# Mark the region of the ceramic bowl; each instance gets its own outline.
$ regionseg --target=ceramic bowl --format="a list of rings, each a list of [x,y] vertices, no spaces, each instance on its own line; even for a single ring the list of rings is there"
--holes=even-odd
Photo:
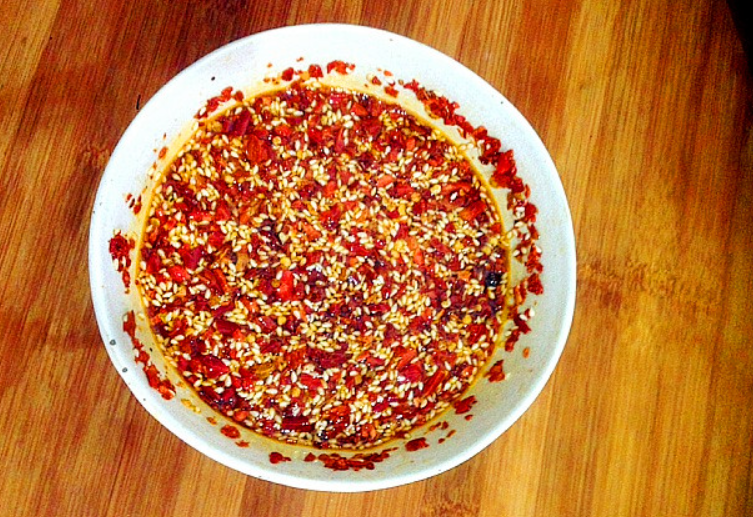
[[[549,154],[530,124],[499,92],[467,68],[438,51],[401,36],[366,27],[324,24],[289,27],[256,34],[222,47],[184,70],[157,92],[133,120],[114,151],[100,182],[91,218],[89,260],[92,297],[101,336],[116,371],[146,410],[181,440],[222,464],[257,478],[305,489],[345,492],[373,490],[405,484],[437,475],[466,461],[493,442],[529,408],[553,372],[566,341],[573,315],[576,279],[574,234],[567,201],[557,172]],[[195,395],[163,361],[144,321],[137,318],[138,333],[158,370],[178,384],[176,397],[166,400],[148,384],[144,371],[135,361],[133,346],[123,330],[123,315],[131,310],[143,313],[135,286],[127,294],[108,250],[108,243],[116,231],[138,238],[148,206],[137,215],[127,201],[130,194],[147,204],[155,176],[189,133],[196,112],[227,85],[244,91],[247,96],[271,87],[263,78],[277,76],[286,68],[306,69],[311,62],[324,66],[335,59],[356,64],[349,79],[365,83],[373,73],[387,80],[417,80],[423,87],[439,92],[460,105],[459,111],[475,126],[482,125],[507,148],[513,148],[520,176],[531,188],[531,200],[538,208],[539,246],[542,250],[544,295],[530,298],[536,313],[530,334],[524,335],[513,352],[498,350],[491,362],[503,358],[507,380],[494,383],[479,381],[468,391],[478,399],[471,422],[451,411],[440,416],[455,433],[440,444],[438,439],[448,434],[421,428],[412,433],[413,438],[425,436],[431,447],[408,453],[400,439],[387,444],[397,448],[372,470],[334,471],[323,467],[322,463],[301,461],[311,449],[278,443],[243,429],[241,438],[250,445],[241,449],[206,419],[215,413]],[[275,465],[270,462],[270,453],[276,451],[293,460]],[[505,191],[495,192],[502,207],[505,203]],[[411,92],[400,92],[400,98],[409,103]],[[523,357],[522,349],[530,348],[530,357]]]

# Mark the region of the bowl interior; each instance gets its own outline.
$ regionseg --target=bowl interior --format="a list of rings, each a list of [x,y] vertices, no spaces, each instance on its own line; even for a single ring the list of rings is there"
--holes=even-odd
[[[169,82],[144,106],[116,146],[99,187],[92,214],[89,255],[91,288],[97,320],[107,351],[116,369],[136,397],[153,416],[185,442],[223,464],[255,477],[297,487],[331,491],[361,491],[395,486],[432,476],[458,465],[483,449],[501,434],[529,407],[552,373],[565,344],[573,314],[575,293],[575,247],[570,213],[557,171],[539,137],[520,113],[496,90],[462,65],[435,50],[401,36],[365,27],[326,24],[282,28],[254,35],[225,46],[192,65]],[[440,445],[436,443],[441,434],[428,433],[429,448],[409,453],[401,446],[373,470],[337,472],[322,467],[320,462],[292,461],[272,466],[268,453],[278,451],[299,461],[311,450],[280,444],[244,431],[242,436],[251,446],[240,448],[205,419],[215,413],[188,388],[179,386],[176,398],[166,401],[148,385],[142,369],[135,363],[132,344],[123,330],[122,317],[129,310],[141,311],[135,287],[126,294],[107,247],[116,230],[138,236],[147,206],[137,218],[126,202],[127,194],[141,195],[147,204],[155,173],[165,162],[157,157],[160,149],[169,146],[167,160],[187,133],[197,109],[228,85],[249,93],[270,88],[262,79],[290,67],[304,70],[311,62],[323,66],[335,59],[356,64],[351,78],[365,82],[366,75],[391,71],[395,80],[418,80],[424,87],[442,93],[460,105],[459,111],[477,126],[482,125],[507,148],[514,149],[519,174],[532,189],[531,201],[538,207],[539,246],[543,251],[543,295],[532,299],[536,313],[531,334],[524,335],[512,354],[499,350],[494,358],[503,358],[508,379],[499,383],[477,382],[469,391],[479,399],[470,422],[450,411],[442,416],[457,433]],[[139,338],[154,349],[145,321],[139,322]],[[155,365],[178,383],[179,379],[166,369],[159,353],[151,353]],[[530,346],[531,356],[523,359],[521,350]],[[413,437],[425,435],[425,429],[413,433]]]

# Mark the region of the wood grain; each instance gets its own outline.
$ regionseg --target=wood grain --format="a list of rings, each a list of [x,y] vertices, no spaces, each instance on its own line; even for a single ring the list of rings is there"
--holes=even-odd
[[[625,2],[589,0],[320,1],[165,1],[4,0],[0,9],[0,355],[0,515],[221,515],[288,516],[386,515],[407,516],[667,515],[710,516],[753,515],[753,258],[753,141],[751,137],[751,77],[728,7],[723,1]],[[321,494],[269,484],[233,472],[190,449],[153,420],[132,397],[109,363],[93,317],[86,268],[88,218],[95,190],[113,147],[138,109],[171,77],[206,53],[237,38],[278,26],[327,21],[365,24],[407,35],[457,58],[504,93],[534,125],[555,159],[571,204],[578,246],[578,302],[572,333],[560,364],[541,396],[517,424],[477,457],[444,475],[409,486],[367,494]]]

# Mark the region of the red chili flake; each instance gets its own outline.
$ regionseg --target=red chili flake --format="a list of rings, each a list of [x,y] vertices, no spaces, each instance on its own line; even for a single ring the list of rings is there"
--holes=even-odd
[[[221,429],[222,434],[232,439],[236,439],[240,437],[240,431],[235,427],[228,424],[228,425],[223,426]]]
[[[275,451],[276,452],[271,452],[269,456],[270,463],[275,464],[275,465],[281,463],[291,461],[291,458],[285,456],[280,453]]]
[[[503,367],[504,360],[499,360],[487,371],[486,375],[488,378],[489,382],[497,382],[505,380],[506,376]]]
[[[469,414],[464,417],[466,421],[470,421],[472,420],[474,415],[470,414]]]
[[[125,287],[125,292],[128,293],[130,289],[130,274],[128,270],[131,264],[130,252],[135,248],[135,241],[131,238],[127,238],[118,231],[109,242],[109,251],[112,258],[117,264],[117,270],[121,275],[122,280]]]
[[[521,316],[517,311],[515,307],[512,313],[512,318],[513,322],[517,328],[521,333],[526,334],[531,331],[530,327],[527,322]]]
[[[502,188],[512,188],[516,177],[517,169],[512,150],[508,150],[508,151],[499,155],[495,170],[491,177],[491,182],[492,186]]]
[[[312,453],[311,452],[307,454],[304,459],[305,462],[312,462],[316,460],[316,456]]]
[[[135,321],[135,313],[131,310],[125,314],[123,321],[123,330],[132,340],[135,339],[136,324]]]
[[[478,402],[475,396],[471,395],[471,396],[465,398],[455,403],[454,406],[456,414],[462,414],[466,413],[471,410],[471,408]]]
[[[411,348],[406,350],[400,354],[400,360],[395,368],[399,371],[406,367],[413,359],[417,357],[417,351]]]
[[[212,426],[217,425],[217,419],[211,416],[209,417],[207,417],[206,419]]]
[[[239,447],[243,448],[247,448],[250,446],[249,442],[243,440],[236,442],[236,444]]]
[[[528,358],[530,355],[530,349],[529,347],[525,347],[523,350],[522,354],[524,358]]]
[[[424,384],[424,388],[421,395],[425,397],[434,392],[444,380],[445,376],[445,372],[439,370]]]
[[[525,204],[523,221],[527,222],[531,222],[531,223],[536,221],[536,215],[538,211],[537,207],[531,203],[527,203]]]
[[[463,220],[471,222],[475,220],[484,213],[486,208],[484,203],[481,201],[477,201],[462,210],[459,215]]]
[[[394,86],[395,85],[391,84],[389,85],[384,87],[384,92],[393,97],[397,97],[399,92],[398,91]]]
[[[323,74],[322,70],[320,66],[315,64],[313,64],[309,66],[308,71],[310,77],[315,78],[322,78]]]
[[[516,343],[520,340],[521,332],[518,328],[511,328],[510,335],[505,342],[505,351],[509,352],[513,351]]]
[[[158,154],[158,158],[162,160],[165,156],[167,152],[167,147],[162,147],[159,152]]]
[[[284,81],[291,81],[293,78],[295,72],[293,68],[289,67],[282,72],[281,77]]]
[[[355,69],[355,65],[347,63],[340,60],[335,60],[329,63],[328,63],[326,67],[327,73],[331,73],[333,70],[337,72],[342,75],[347,74],[349,70]]]
[[[213,355],[205,355],[200,357],[200,361],[202,365],[202,371],[207,378],[212,379],[219,377],[230,372],[229,367],[219,358]]]
[[[246,143],[246,156],[252,165],[262,163],[270,158],[270,151],[268,148],[268,143],[255,135],[250,135]]]
[[[188,273],[184,267],[179,265],[173,265],[168,268],[168,273],[173,280],[179,283],[183,283],[187,281],[190,277]]]
[[[372,84],[373,84],[378,86],[382,84],[382,82],[378,77],[374,76],[371,80]]]
[[[420,437],[422,438],[418,438],[408,441],[405,445],[405,449],[409,452],[414,452],[429,447],[429,445],[424,437]]]
[[[236,411],[233,415],[233,419],[238,422],[242,422],[248,418],[249,414],[249,412],[244,410],[239,410],[241,411]]]
[[[288,270],[282,272],[278,293],[278,295],[281,301],[286,302],[296,299],[295,290],[295,280],[294,276],[292,272]]]

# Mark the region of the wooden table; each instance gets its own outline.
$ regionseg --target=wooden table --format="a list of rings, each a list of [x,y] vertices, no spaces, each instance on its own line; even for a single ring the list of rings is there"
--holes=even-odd
[[[724,1],[671,2],[454,0],[450,1],[166,1],[3,0],[0,10],[0,460],[0,515],[141,515],[366,516],[753,515],[753,302],[753,142],[750,138],[751,76],[729,11]],[[571,204],[578,246],[578,302],[572,333],[554,377],[526,415],[490,447],[468,463],[433,479],[384,492],[344,495],[307,492],[258,481],[219,465],[182,443],[143,410],[112,368],[97,330],[90,299],[86,260],[88,223],[95,190],[112,149],[139,108],[171,77],[209,51],[240,37],[278,26],[323,21],[359,23],[387,29],[429,44],[463,62],[504,93],[536,127],[556,162]]]

